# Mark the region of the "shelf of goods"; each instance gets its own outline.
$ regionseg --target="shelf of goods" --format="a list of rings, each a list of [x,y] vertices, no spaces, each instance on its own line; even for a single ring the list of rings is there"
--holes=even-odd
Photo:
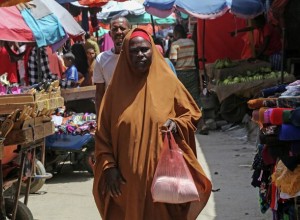
[[[207,74],[209,78],[209,82],[208,86],[209,90],[215,92],[220,102],[224,101],[227,98],[232,95],[235,95],[246,98],[251,98],[257,95],[262,89],[280,84],[282,79],[280,71],[272,71],[270,67],[270,63],[263,61],[248,62],[247,60],[240,60],[236,61],[232,61],[231,67],[225,67],[217,70],[215,63],[211,64],[206,64]],[[291,74],[284,72],[283,75],[283,83],[288,83],[294,81],[295,77]]]
[[[42,111],[43,109],[52,110],[50,109],[55,109],[64,105],[64,100],[62,96],[61,97],[61,92],[59,88],[57,91],[53,91],[44,93],[26,94],[15,94],[1,95],[0,98],[0,115],[10,114],[12,112],[17,109],[21,109],[25,106],[24,105],[32,107],[35,111]]]
[[[51,115],[55,109],[64,106],[64,100],[62,96],[59,88],[54,91],[44,92],[34,92],[34,94],[12,94],[4,95],[0,96],[0,116],[2,119],[0,123],[0,126],[9,120],[12,125],[12,128],[7,134],[3,143],[4,146],[13,145],[20,145],[29,143],[34,142],[54,133],[54,125],[51,119]]]
[[[91,99],[95,98],[96,86],[87,86],[83,87],[72,88],[62,89],[61,91],[61,95],[64,99],[64,101],[69,101],[87,99]]]

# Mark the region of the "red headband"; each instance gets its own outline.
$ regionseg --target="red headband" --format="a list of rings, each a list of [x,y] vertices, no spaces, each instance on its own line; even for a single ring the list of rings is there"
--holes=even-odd
[[[150,42],[151,44],[151,41],[149,36],[145,31],[139,30],[134,31],[131,35],[130,38],[131,39],[135,37],[141,37],[146,40]]]

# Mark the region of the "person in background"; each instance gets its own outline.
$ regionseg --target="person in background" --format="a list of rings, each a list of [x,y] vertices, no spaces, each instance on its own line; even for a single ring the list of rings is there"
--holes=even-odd
[[[176,70],[173,64],[168,57],[165,57],[164,42],[163,38],[157,37],[158,38],[154,38],[154,41],[156,46],[158,50],[164,57],[166,61],[172,70],[175,74],[177,77]]]
[[[175,42],[172,42],[169,57],[175,67],[178,79],[180,80],[192,96],[200,109],[202,108],[200,100],[200,88],[199,73],[196,67],[195,60],[195,42],[191,39],[187,38],[187,34],[183,26],[179,24],[176,24],[173,31],[174,37]],[[200,134],[208,135],[208,128],[205,124],[202,118],[199,124]]]
[[[196,158],[195,131],[195,126],[201,116],[201,112],[189,93],[176,77],[156,48],[152,38],[146,31],[136,28],[126,35],[115,71],[110,84],[104,95],[98,116],[97,129],[95,136],[95,162],[93,192],[95,201],[102,219],[111,220],[151,220],[155,219],[166,220],[196,219],[199,214],[206,204],[210,195],[212,186],[210,181],[206,176]],[[182,204],[170,204],[152,201],[151,186],[163,146],[163,132],[164,128],[173,132],[175,139],[182,151],[186,162],[191,171],[195,183],[199,192],[200,201],[190,202]]]
[[[96,61],[96,53],[94,49],[95,48],[89,48],[85,50],[87,51],[86,52],[88,61],[88,71],[87,75],[84,80],[81,86],[90,86],[94,84],[93,81],[93,73]]]
[[[94,36],[92,36],[88,33],[85,34],[85,39],[84,48],[87,53],[87,49],[92,48],[93,48],[96,54],[96,57],[100,52],[99,45],[98,45],[96,37],[95,39]]]
[[[167,62],[169,66],[175,74],[177,77],[176,70],[173,64],[169,59],[170,58],[164,57],[165,61]],[[161,54],[163,56],[164,56],[164,52],[162,46],[158,44],[155,45],[158,50]]]
[[[251,26],[243,28],[231,33],[233,37],[236,33],[246,32],[242,38],[244,39],[245,45],[242,51],[241,58],[244,59],[251,59],[253,58],[263,60],[270,62],[273,70],[281,70],[281,64],[282,54],[281,56],[282,44],[281,33],[280,28],[276,27],[273,25],[267,22],[264,14],[258,16],[251,20]],[[251,33],[248,31],[252,31],[253,35],[253,44],[250,39]],[[251,50],[252,44],[254,48],[254,51]]]
[[[67,68],[64,74],[64,77],[62,77],[66,80],[67,84],[67,87],[76,87],[78,84],[79,77],[77,69],[75,65],[75,55],[70,52],[65,54],[64,53],[63,58],[64,64]],[[69,84],[70,82],[70,86]]]
[[[95,103],[96,111],[97,112],[99,108],[104,94],[106,89],[107,88],[112,77],[121,51],[123,40],[126,35],[130,29],[130,25],[128,21],[125,17],[120,16],[116,16],[111,19],[110,24],[110,29],[109,33],[114,43],[114,47],[111,49],[100,53],[96,58],[95,68],[94,69],[93,80],[96,87]]]
[[[165,40],[164,45],[165,57],[168,57],[169,58],[170,51],[172,42],[174,41],[174,38],[173,33],[168,33]]]
[[[88,63],[85,49],[83,43],[75,43],[71,46],[71,50],[66,53],[70,52],[74,54],[75,58],[75,65],[79,73],[84,77],[86,77],[88,70]]]

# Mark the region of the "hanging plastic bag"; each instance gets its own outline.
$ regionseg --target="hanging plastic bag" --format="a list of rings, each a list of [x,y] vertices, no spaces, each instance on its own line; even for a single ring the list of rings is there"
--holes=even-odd
[[[175,204],[184,203],[194,201],[201,201],[194,181],[190,171],[188,168],[183,156],[182,150],[177,145],[171,132],[169,131],[165,133],[164,141],[164,145],[162,150],[160,159],[157,166],[151,188],[152,197],[154,202],[159,202]]]

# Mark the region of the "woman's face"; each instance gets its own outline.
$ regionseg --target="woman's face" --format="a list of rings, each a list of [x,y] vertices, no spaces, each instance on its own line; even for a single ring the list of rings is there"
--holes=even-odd
[[[133,69],[142,74],[147,73],[150,67],[152,60],[152,46],[150,42],[141,37],[133,37],[129,42],[129,58]]]
[[[95,51],[93,50],[95,49],[88,49],[86,52],[87,57],[90,61],[91,60],[95,59],[96,55]]]

